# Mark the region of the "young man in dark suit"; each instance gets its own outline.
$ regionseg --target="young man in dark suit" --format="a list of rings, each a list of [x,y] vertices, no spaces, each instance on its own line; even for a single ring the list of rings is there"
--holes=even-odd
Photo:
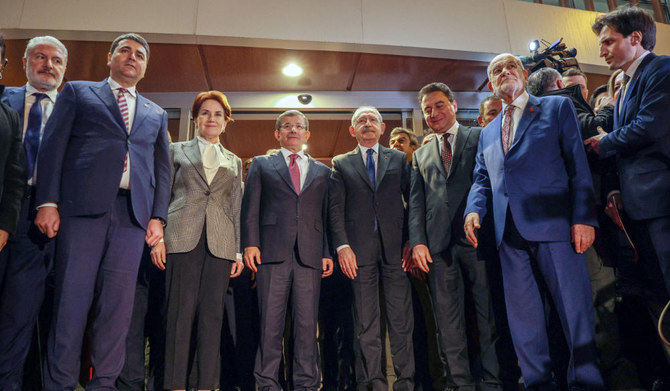
[[[241,218],[242,229],[241,236],[245,264],[257,274],[260,315],[260,341],[254,374],[260,391],[279,391],[278,373],[282,352],[282,342],[286,311],[290,295],[294,327],[293,385],[295,389],[315,391],[320,389],[319,357],[316,340],[318,308],[321,279],[332,274],[333,265],[326,237],[329,168],[306,154],[302,148],[310,136],[308,120],[300,111],[290,110],[277,117],[274,134],[281,147],[279,152],[269,155],[255,157],[251,163],[245,184]]]
[[[167,115],[165,111],[136,92],[136,84],[143,78],[149,58],[149,48],[144,38],[136,34],[123,34],[113,41],[107,59],[111,77],[100,82],[67,82],[46,125],[38,159],[36,203],[39,209],[34,223],[49,237],[56,236],[54,316],[50,332],[45,366],[45,390],[75,389],[77,383],[81,348],[89,311],[94,314],[91,360],[95,370],[88,388],[115,388],[115,381],[122,368],[125,354],[125,340],[131,316],[137,274],[144,243],[154,246],[162,239],[170,192],[170,162],[168,150]]]
[[[354,299],[355,333],[358,340],[356,355],[356,376],[359,389],[382,391],[389,389],[383,370],[382,353],[385,347],[380,321],[387,321],[394,366],[398,377],[393,386],[394,390],[412,391],[414,387],[413,318],[410,284],[402,257],[402,249],[404,241],[405,211],[403,199],[407,200],[409,193],[409,173],[405,153],[381,146],[378,141],[385,129],[380,113],[374,107],[364,106],[356,110],[351,121],[350,134],[358,141],[358,146],[351,152],[334,157],[329,189],[329,223],[333,244],[337,251],[340,267],[343,273],[352,280]],[[386,319],[381,319],[380,285],[383,289]]]
[[[471,373],[466,332],[465,295],[468,289],[474,301],[481,350],[482,376],[481,386],[487,389],[500,389],[499,370],[495,348],[495,329],[488,288],[485,263],[478,255],[477,251],[465,239],[462,229],[462,216],[468,191],[471,187],[475,152],[481,129],[462,126],[456,121],[457,104],[449,87],[442,83],[431,83],[420,89],[419,98],[426,123],[438,136],[415,152],[412,163],[411,190],[409,206],[409,222],[410,244],[415,265],[428,274],[437,326],[441,353],[446,362],[447,386],[465,390],[475,390],[476,382]]]

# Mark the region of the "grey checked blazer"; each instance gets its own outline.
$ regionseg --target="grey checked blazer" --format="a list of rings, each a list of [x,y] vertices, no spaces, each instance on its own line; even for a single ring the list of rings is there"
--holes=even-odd
[[[183,253],[193,250],[201,237],[204,225],[206,222],[207,242],[208,249],[214,256],[234,261],[240,249],[240,215],[242,195],[242,163],[240,158],[224,148],[223,155],[233,163],[227,168],[219,168],[210,186],[207,183],[197,138],[190,141],[170,144],[170,154],[172,165],[171,196],[168,212],[168,221],[165,234],[165,242],[168,253]]]

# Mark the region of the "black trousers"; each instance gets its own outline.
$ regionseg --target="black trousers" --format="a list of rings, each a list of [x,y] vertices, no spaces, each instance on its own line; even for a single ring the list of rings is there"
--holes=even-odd
[[[215,390],[219,385],[221,332],[224,312],[224,302],[233,262],[213,256],[208,250],[204,227],[201,239],[191,252],[169,254],[167,259],[166,290],[167,299],[166,326],[166,352],[164,388],[169,389],[183,389],[191,388]],[[189,378],[198,380],[193,384],[189,384]]]

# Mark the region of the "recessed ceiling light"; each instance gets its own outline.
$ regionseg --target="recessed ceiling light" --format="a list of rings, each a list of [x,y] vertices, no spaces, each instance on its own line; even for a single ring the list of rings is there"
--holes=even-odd
[[[292,63],[285,66],[282,70],[282,71],[286,76],[295,77],[301,75],[303,71],[303,69],[299,66],[294,63]]]

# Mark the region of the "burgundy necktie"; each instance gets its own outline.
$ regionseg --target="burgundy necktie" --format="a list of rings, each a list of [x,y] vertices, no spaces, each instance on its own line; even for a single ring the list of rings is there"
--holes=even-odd
[[[452,161],[452,156],[451,145],[449,141],[450,135],[449,133],[443,133],[443,141],[441,151],[440,153],[445,171],[447,175],[449,174]]]
[[[117,101],[124,121],[127,132],[130,132],[129,123],[129,114],[127,102],[125,96],[128,90],[124,88],[118,88]],[[123,172],[126,172],[128,169],[128,155],[127,153],[124,163],[124,167]]]
[[[508,154],[507,153],[512,143],[512,140],[510,140],[512,123],[512,114],[515,108],[516,107],[512,105],[508,105],[505,110],[501,132],[502,143],[503,147],[504,154]]]
[[[300,194],[300,172],[296,160],[300,156],[294,153],[289,155],[290,161],[289,166],[289,170],[290,174],[295,190],[298,195]]]

